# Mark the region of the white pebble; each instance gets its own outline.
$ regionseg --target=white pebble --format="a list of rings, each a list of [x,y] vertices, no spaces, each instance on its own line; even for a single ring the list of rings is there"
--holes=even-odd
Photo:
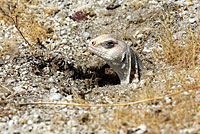
[[[67,125],[71,127],[74,126],[78,126],[79,124],[77,121],[73,120],[69,120],[67,123]]]
[[[144,35],[143,34],[139,34],[135,37],[137,37],[137,39],[141,39]]]
[[[87,32],[84,32],[83,35],[86,39],[87,38],[91,35]]]
[[[9,36],[6,32],[4,36],[6,40],[7,38],[8,40]]]
[[[170,97],[165,97],[164,100],[166,104],[168,104],[172,102],[172,98]]]
[[[137,130],[138,129],[136,132],[136,134],[142,134],[146,132],[147,130],[147,129],[146,125],[142,124],[143,125],[138,126]]]
[[[27,124],[33,125],[31,124],[33,124],[33,121],[32,120],[28,120]]]
[[[35,113],[33,116],[35,117],[33,118],[39,118],[39,115]]]
[[[51,77],[47,80],[49,80],[49,82],[54,82],[55,80]]]
[[[13,124],[13,120],[11,120],[8,122],[8,126],[11,127],[12,127]]]
[[[189,95],[189,93],[185,91],[184,93],[185,95]]]
[[[152,52],[152,50],[146,47],[144,47],[143,52],[148,52],[146,53],[151,52]]]
[[[53,95],[50,99],[52,101],[60,100],[62,96],[60,95],[62,94],[57,93]]]
[[[72,95],[69,95],[65,98],[69,101],[72,101]]]
[[[17,92],[21,92],[26,90],[20,86],[16,86],[18,87],[13,87],[13,90]]]
[[[193,24],[194,22],[195,24],[196,20],[195,18],[191,18],[190,17],[189,22]]]
[[[188,133],[194,133],[195,129],[193,128],[185,128],[187,129],[182,129],[178,131],[181,133],[185,133],[183,134]]]
[[[126,20],[131,20],[131,15],[128,15],[126,18]]]
[[[66,30],[61,30],[60,33],[62,35],[66,33]]]

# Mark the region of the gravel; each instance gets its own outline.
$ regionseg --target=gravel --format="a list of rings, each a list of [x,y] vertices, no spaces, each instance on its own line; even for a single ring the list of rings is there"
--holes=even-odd
[[[40,39],[42,44],[38,45],[31,41],[32,47],[25,43],[14,26],[6,24],[0,20],[0,51],[6,54],[2,53],[0,59],[0,84],[1,82],[0,105],[0,133],[70,133],[114,133],[116,132],[121,134],[125,133],[129,134],[134,133],[140,134],[145,133],[151,133],[152,131],[145,123],[139,124],[135,124],[131,121],[121,126],[121,129],[114,131],[104,124],[115,119],[111,119],[116,113],[116,107],[84,108],[68,106],[42,106],[38,105],[18,106],[19,102],[59,102],[95,104],[111,104],[134,101],[133,98],[140,98],[134,93],[143,91],[146,81],[153,79],[153,73],[159,71],[160,66],[154,66],[159,63],[152,54],[153,48],[160,49],[160,45],[155,36],[157,34],[164,34],[160,31],[162,28],[161,20],[169,18],[170,26],[175,29],[173,37],[178,39],[178,34],[187,32],[183,30],[185,25],[192,28],[194,31],[199,28],[199,10],[200,4],[199,0],[193,0],[192,2],[185,0],[170,0],[166,1],[154,0],[147,1],[117,0],[109,0],[105,2],[104,0],[84,0],[80,1],[68,0],[38,0],[38,4],[32,4],[27,12],[31,14],[36,14],[38,23],[43,25],[49,33],[49,37]],[[131,84],[127,86],[119,85],[119,80],[114,72],[109,68],[107,68],[104,61],[88,52],[87,45],[91,39],[103,33],[110,33],[124,41],[138,52],[145,66],[146,73],[140,84]],[[131,106],[133,113],[138,109],[142,109],[151,112],[152,109],[157,110],[162,108],[163,104],[152,104],[150,105],[139,105]],[[181,133],[194,133],[199,131],[198,124],[194,124],[187,128],[178,130]],[[82,11],[84,15],[88,18],[77,21],[72,19],[73,15],[78,11]],[[166,97],[163,101],[167,104],[177,105],[175,101],[170,97]],[[167,130],[171,128],[167,124],[159,128],[163,133],[167,133]],[[114,123],[113,127],[119,125]],[[185,95],[190,94],[185,91]],[[200,97],[197,97],[198,102]]]

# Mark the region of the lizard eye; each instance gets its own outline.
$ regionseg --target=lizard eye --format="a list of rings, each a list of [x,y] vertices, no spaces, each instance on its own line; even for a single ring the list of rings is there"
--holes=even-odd
[[[94,45],[97,43],[94,41],[91,42],[93,46]]]
[[[111,48],[115,46],[115,42],[111,41],[108,41],[107,43],[106,41],[105,48]]]

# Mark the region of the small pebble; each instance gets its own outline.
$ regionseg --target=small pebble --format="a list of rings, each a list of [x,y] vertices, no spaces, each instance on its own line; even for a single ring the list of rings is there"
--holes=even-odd
[[[55,82],[54,78],[52,77],[51,76],[48,80],[50,81],[48,82]]]
[[[0,66],[4,64],[4,60],[0,57]]]
[[[147,132],[147,128],[146,125],[143,124],[143,125],[138,126],[137,129],[136,134],[142,134],[146,132]]]
[[[91,35],[87,32],[84,32],[83,35],[86,39],[87,38]]]
[[[27,124],[32,125],[33,123],[33,121],[32,120],[28,120]]]
[[[190,20],[189,18],[189,22],[192,24],[196,22],[196,19],[195,18],[191,18]]]
[[[53,95],[50,99],[51,101],[55,101],[60,100],[62,96],[60,95],[62,94],[57,93]]]
[[[168,104],[172,102],[172,98],[170,97],[165,97],[164,100],[166,104]]]

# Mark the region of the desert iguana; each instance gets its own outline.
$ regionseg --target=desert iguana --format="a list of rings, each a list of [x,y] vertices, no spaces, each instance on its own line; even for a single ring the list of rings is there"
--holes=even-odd
[[[112,37],[112,36],[108,34],[104,34],[90,41],[88,49],[93,53],[105,60],[108,64],[117,74],[120,79],[120,83],[123,84],[127,84],[131,82],[132,82],[133,78],[135,78],[135,74],[139,75],[138,76],[139,81],[140,80],[143,67],[142,63],[135,51],[133,50],[125,43]]]

